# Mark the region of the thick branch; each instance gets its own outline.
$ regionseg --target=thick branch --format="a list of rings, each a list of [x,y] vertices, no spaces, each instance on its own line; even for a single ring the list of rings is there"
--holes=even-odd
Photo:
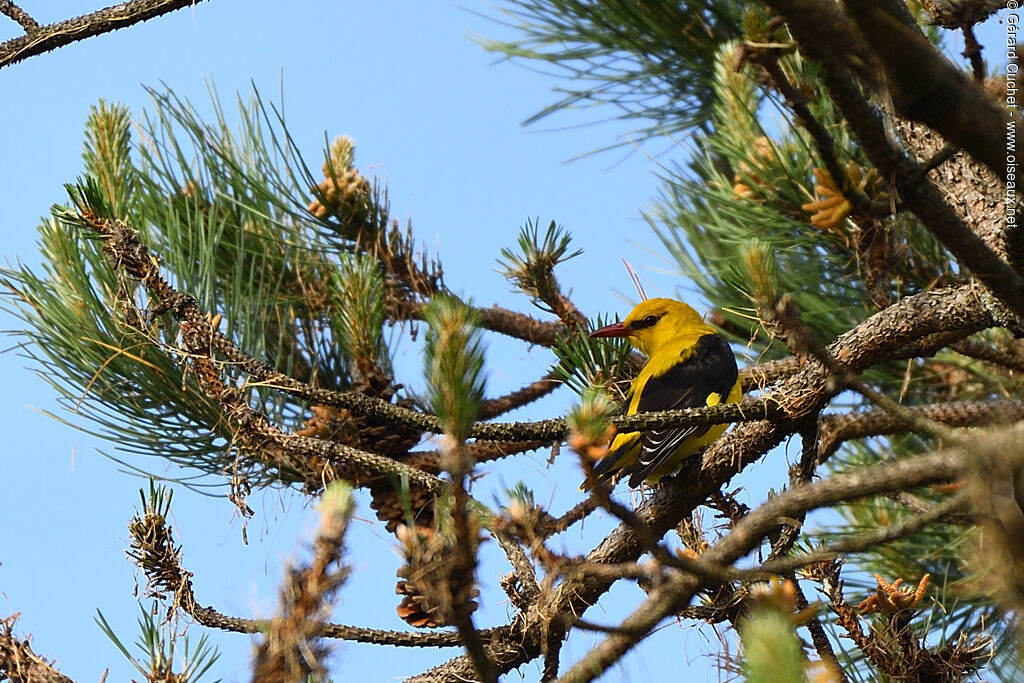
[[[1002,182],[997,176],[968,155],[951,147],[949,143],[926,126],[901,120],[896,122],[897,131],[906,143],[911,154],[929,169],[928,175],[943,194],[945,200],[963,219],[972,232],[976,234],[1001,258],[1009,262],[1004,233],[1007,229],[1006,207],[1000,200],[1002,194],[993,190]]]
[[[26,35],[5,42],[0,45],[0,68],[4,67],[77,41],[127,27],[197,3],[200,0],[133,0],[85,15],[40,27],[29,28],[24,22],[19,21],[26,29]]]
[[[909,432],[906,421],[888,412],[880,410],[867,412],[825,415],[820,418],[821,442],[818,455],[819,462],[823,462],[829,457],[846,441],[867,437]],[[919,415],[923,418],[954,427],[980,426],[1024,420],[1024,400],[1012,399],[1002,399],[989,401],[969,401],[942,403],[925,406],[907,407],[903,409]]]
[[[1005,129],[1006,115],[997,102],[986,94],[979,84],[950,62],[931,45],[903,3],[892,0],[845,0],[846,10],[859,28],[861,35],[866,36],[885,74],[887,85],[897,112],[903,117],[924,123],[939,132],[945,139],[966,150],[1005,182],[1007,178],[1007,165],[1005,161]]]

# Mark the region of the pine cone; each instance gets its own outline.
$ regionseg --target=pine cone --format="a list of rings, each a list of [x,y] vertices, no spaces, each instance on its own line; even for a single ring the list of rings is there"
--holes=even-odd
[[[407,512],[411,513],[414,524],[418,527],[432,527],[434,520],[434,494],[415,485],[410,485],[408,512],[402,501],[402,497],[394,490],[393,483],[383,480],[372,484],[369,488],[371,496],[370,506],[375,512],[378,519],[385,523],[388,532],[394,533],[399,525],[408,523]]]
[[[406,563],[397,570],[396,594],[404,596],[396,610],[398,616],[411,625],[420,628],[432,628],[451,625],[453,594],[460,590],[465,590],[465,586],[453,586],[450,581],[451,559],[454,551],[453,540],[429,527],[409,527],[401,524],[395,532],[401,544]],[[475,586],[469,589],[469,605],[474,612],[478,605],[475,599],[479,596],[479,591]]]

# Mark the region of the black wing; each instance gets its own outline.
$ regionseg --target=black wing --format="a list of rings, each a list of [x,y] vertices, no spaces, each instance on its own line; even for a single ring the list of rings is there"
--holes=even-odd
[[[686,361],[678,364],[662,375],[649,379],[643,388],[637,407],[637,413],[676,409],[706,407],[709,394],[717,393],[723,403],[737,381],[738,371],[734,356],[726,340],[719,334],[710,334],[699,338],[692,356]],[[710,426],[691,426],[689,427],[651,430],[644,433],[641,451],[632,467],[629,487],[636,487],[662,465],[679,447],[688,438],[701,436],[709,430]]]

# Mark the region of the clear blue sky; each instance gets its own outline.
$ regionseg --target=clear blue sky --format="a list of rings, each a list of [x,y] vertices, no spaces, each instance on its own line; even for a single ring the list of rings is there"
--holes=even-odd
[[[473,13],[496,14],[486,3],[405,2],[345,3],[212,0],[139,26],[76,44],[0,71],[0,255],[38,265],[34,228],[51,203],[64,201],[62,185],[81,173],[82,125],[90,105],[100,98],[121,101],[138,117],[147,103],[142,85],[166,84],[207,111],[206,79],[211,78],[229,107],[236,91],[248,96],[252,80],[269,99],[278,99],[282,82],[288,126],[313,167],[318,166],[324,135],[349,134],[357,143],[356,165],[388,182],[394,216],[411,219],[419,239],[441,252],[448,284],[481,303],[530,308],[496,273],[494,259],[530,216],[563,223],[587,251],[561,269],[561,279],[587,314],[626,312],[630,306],[614,292],[632,290],[619,259],[626,258],[639,267],[662,268],[656,240],[638,212],[657,193],[656,165],[642,150],[627,156],[609,152],[566,164],[568,159],[606,144],[626,128],[612,124],[545,131],[611,115],[609,111],[563,116],[525,130],[519,123],[552,101],[556,79],[505,62],[499,65],[468,36],[509,37],[508,30]],[[104,445],[37,412],[56,409],[53,394],[17,354],[0,355],[0,375],[7,388],[0,396],[5,447],[0,455],[0,476],[7,514],[0,528],[0,616],[21,610],[20,633],[33,632],[35,648],[77,681],[96,681],[109,666],[111,681],[127,680],[134,671],[92,622],[99,607],[125,641],[137,637],[133,569],[124,556],[128,520],[138,504],[137,489],[145,484],[96,451]],[[229,501],[178,490],[173,511],[177,533],[201,603],[240,617],[272,615],[284,561],[302,556],[313,522],[302,498],[285,491],[255,497],[246,547]],[[374,520],[363,500],[348,545],[354,576],[343,590],[333,619],[338,622],[397,629],[405,626],[395,615],[394,572],[399,563],[393,541]],[[669,624],[607,680],[679,679],[681,666],[691,667],[686,680],[718,680],[713,662],[699,655],[719,648],[714,631]],[[336,680],[394,680],[450,658],[455,650],[412,651],[340,642],[333,662]],[[556,514],[578,501],[578,472],[565,458],[549,469],[546,451],[500,466],[504,482],[527,478]],[[495,339],[488,358],[489,394],[496,395],[536,378],[547,370],[548,356]],[[248,681],[250,638],[213,633],[223,655],[209,680]],[[626,585],[586,615],[607,623],[642,594]],[[52,21],[95,8],[87,2],[62,2],[24,4],[41,21]],[[687,285],[676,276],[643,271],[649,295],[674,294]],[[481,571],[484,596],[498,595],[497,574],[508,570],[492,547]],[[608,526],[592,522],[566,537],[569,549],[591,548]],[[507,605],[487,603],[476,617],[482,627],[506,622]],[[578,659],[597,638],[580,633],[568,643],[569,657]],[[564,392],[541,406],[545,415],[563,414],[572,397]],[[412,347],[399,347],[399,369],[420,365]],[[539,668],[531,663],[507,680],[538,680]],[[18,34],[14,22],[0,21],[0,40]],[[18,322],[3,314],[0,328],[15,328]],[[137,463],[160,472],[161,462]],[[773,477],[784,467],[779,454]],[[485,489],[474,492],[490,503]]]

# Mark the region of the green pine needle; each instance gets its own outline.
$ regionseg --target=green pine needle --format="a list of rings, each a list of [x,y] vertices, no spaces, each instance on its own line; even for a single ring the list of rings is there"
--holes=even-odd
[[[333,273],[332,284],[335,300],[332,308],[335,333],[345,355],[353,364],[354,370],[364,376],[377,367],[386,372],[390,372],[390,358],[383,331],[386,322],[383,275],[376,261],[361,255],[342,255],[338,268]]]
[[[747,280],[753,301],[760,307],[770,305],[779,298],[778,266],[773,253],[768,245],[758,240],[753,240],[740,249],[740,258],[745,268]]]
[[[57,206],[39,228],[45,272],[39,274],[24,266],[0,269],[0,283],[10,294],[3,305],[24,321],[22,351],[35,362],[43,378],[57,388],[75,426],[116,443],[122,464],[138,472],[137,455],[162,457],[200,472],[221,475],[227,468],[254,483],[288,483],[293,477],[228,448],[234,436],[218,405],[204,395],[176,352],[178,327],[169,315],[149,316],[147,293],[109,263],[77,213],[124,221],[138,232],[174,285],[197,300],[202,310],[223,316],[222,331],[242,349],[288,375],[334,389],[350,388],[352,367],[336,332],[334,280],[343,265],[337,254],[351,252],[354,246],[310,218],[306,209],[314,183],[280,117],[257,97],[239,104],[239,125],[233,130],[215,99],[213,121],[202,120],[191,104],[170,92],[151,91],[155,108],[142,116],[139,127],[146,144],[132,147],[126,109],[99,103],[87,121],[84,178],[67,188],[72,208]],[[287,428],[302,425],[304,405],[264,386],[245,386],[253,406]],[[363,342],[387,371],[387,352],[376,333]],[[222,368],[227,382],[243,380],[233,367]]]
[[[556,377],[578,394],[582,395],[593,386],[602,387],[618,401],[622,401],[632,379],[632,365],[629,343],[624,339],[610,338],[597,341],[588,338],[586,330],[576,329],[564,337],[558,338],[552,348],[558,360],[552,371]],[[597,329],[607,324],[608,320],[598,316],[590,329]]]
[[[478,415],[483,398],[485,381],[483,372],[484,358],[482,335],[475,315],[471,309],[452,297],[442,295],[434,298],[423,310],[423,318],[429,326],[424,353],[428,401],[448,435],[459,442],[465,441]]]
[[[85,142],[82,156],[87,174],[97,180],[113,216],[122,217],[127,216],[137,185],[134,169],[131,162],[131,120],[127,107],[118,103],[109,104],[102,100],[91,107],[86,123]]]
[[[148,608],[139,602],[140,616],[138,620],[139,636],[134,644],[143,657],[135,657],[117,634],[99,609],[94,619],[99,628],[128,660],[148,681],[176,681],[180,683],[198,683],[220,657],[219,649],[210,643],[207,634],[202,635],[194,645],[187,635],[179,633],[175,608],[166,608],[155,602]]]
[[[553,275],[554,268],[559,264],[580,255],[582,250],[570,251],[572,237],[564,228],[551,221],[542,238],[539,231],[538,222],[529,220],[521,229],[518,239],[519,252],[502,247],[501,256],[498,260],[500,273],[520,290],[530,296],[537,306],[548,312],[554,312],[545,302],[553,301],[559,296],[558,285]]]
[[[535,499],[534,492],[529,488],[525,482],[519,481],[510,487],[505,487],[505,494],[508,501],[507,504],[499,504],[506,509],[516,506],[531,509],[535,506]]]
[[[531,60],[553,68],[566,78],[566,86],[557,88],[562,98],[526,120],[529,124],[561,110],[610,104],[619,118],[638,123],[638,128],[627,133],[617,145],[631,145],[650,137],[680,137],[687,131],[708,121],[714,96],[712,55],[716,46],[739,33],[743,3],[701,0],[683,0],[679,2],[639,2],[632,0],[517,0],[505,3],[503,21],[525,37],[515,41],[481,41],[486,48],[514,59]]]

